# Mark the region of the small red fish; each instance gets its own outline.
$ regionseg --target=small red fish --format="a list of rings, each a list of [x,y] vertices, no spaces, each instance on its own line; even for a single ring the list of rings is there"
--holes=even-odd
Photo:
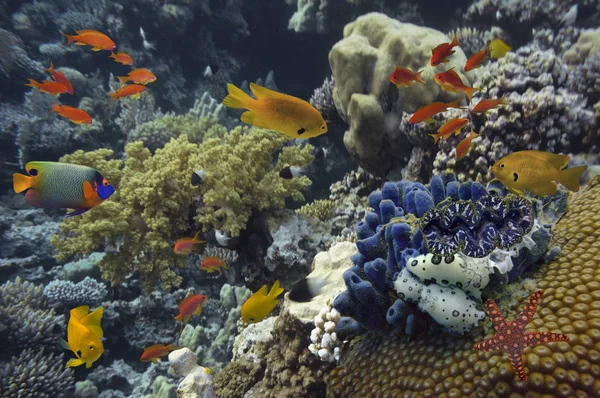
[[[92,51],[108,50],[112,51],[116,48],[116,44],[106,35],[96,30],[88,29],[76,31],[77,35],[71,35],[63,34],[68,40],[67,45],[73,42],[77,45],[83,46],[84,45],[88,45],[92,46]]]
[[[503,98],[497,99],[485,99],[481,100],[473,107],[472,111],[476,113],[482,113],[487,111],[491,109],[497,108],[498,106],[505,105],[506,103],[503,96]]]
[[[80,109],[64,105],[59,105],[54,103],[51,112],[55,112],[64,117],[68,119],[75,124],[91,124],[92,120],[91,116],[86,112]]]
[[[410,70],[406,68],[396,67],[395,71],[390,75],[390,81],[398,88],[406,87],[411,86],[415,82],[419,82],[425,84],[420,75],[422,72],[422,70],[414,73]]]
[[[464,85],[459,75],[451,68],[450,70],[436,74],[434,77],[435,82],[444,90],[454,92],[456,93],[463,92],[469,99],[470,102],[474,93],[480,89],[475,88]]]
[[[430,123],[435,121],[431,118],[438,113],[443,112],[449,108],[461,108],[458,104],[458,100],[447,103],[441,102],[434,102],[418,109],[408,121],[408,123],[412,124],[419,123],[425,121],[430,122]]]
[[[202,306],[207,300],[207,296],[200,294],[196,294],[188,297],[183,300],[179,305],[179,314],[173,318],[181,322],[180,333],[183,327],[183,324],[188,322],[192,315],[198,316],[201,312]]]
[[[115,53],[113,51],[109,57],[115,60],[115,62],[121,63],[123,65],[133,65],[133,60],[129,55],[124,52],[119,52]]]
[[[158,364],[160,358],[168,355],[170,351],[173,351],[179,349],[179,347],[176,347],[171,344],[166,346],[163,344],[156,344],[148,347],[145,347],[140,359],[141,362],[153,362],[154,364]]]
[[[111,92],[110,94],[112,98],[119,98],[130,97],[133,99],[138,99],[141,93],[147,89],[147,87],[143,85],[135,84],[131,84],[120,87],[116,92]]]
[[[192,249],[195,244],[205,243],[205,241],[199,239],[201,232],[199,231],[195,236],[191,238],[187,237],[178,239],[174,246],[174,253],[182,255],[187,255],[191,253]]]
[[[224,261],[218,257],[213,256],[209,256],[204,258],[200,266],[200,269],[209,273],[220,271],[221,268],[225,269],[229,269],[226,265]]]
[[[72,85],[69,79],[61,72],[55,70],[51,61],[50,67],[46,70],[51,73],[54,81],[65,86],[68,90],[66,91],[70,94],[74,94],[74,90]]]
[[[459,143],[456,147],[456,156],[459,160],[463,158],[470,150],[472,146],[472,140],[480,136],[481,135],[477,134],[472,130],[471,130],[468,136]]]
[[[38,82],[32,79],[28,79],[30,83],[25,85],[25,86],[37,88],[40,92],[44,93],[48,93],[52,95],[56,95],[68,93],[68,87],[55,81],[45,80],[42,82]]]
[[[489,52],[489,48],[485,48],[485,49],[478,52],[474,54],[469,58],[465,64],[464,69],[465,72],[470,71],[472,70],[480,67],[482,63],[487,57]]]
[[[138,68],[129,72],[127,76],[117,76],[117,77],[122,85],[130,81],[136,84],[140,84],[145,85],[153,82],[157,80],[157,77],[152,72],[145,68]]]
[[[434,67],[440,64],[440,63],[444,63],[448,62],[447,57],[455,53],[455,51],[451,49],[456,46],[460,46],[455,35],[450,43],[443,43],[435,47],[432,51],[432,55],[430,65]]]
[[[434,140],[435,145],[442,138],[446,139],[454,133],[456,135],[460,134],[460,131],[469,123],[469,119],[465,118],[453,118],[444,124],[437,130],[438,134],[429,134]]]

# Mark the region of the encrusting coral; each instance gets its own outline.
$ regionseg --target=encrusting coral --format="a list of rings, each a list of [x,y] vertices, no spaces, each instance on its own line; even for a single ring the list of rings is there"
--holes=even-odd
[[[306,166],[313,158],[311,145],[283,147],[286,141],[284,137],[268,130],[235,128],[222,139],[213,138],[200,144],[190,143],[185,135],[171,141],[153,155],[139,140],[125,146],[125,160],[107,160],[113,152],[105,149],[86,153],[79,151],[60,159],[64,162],[87,165],[96,168],[116,187],[116,193],[101,205],[81,217],[65,219],[61,226],[61,232],[51,238],[60,259],[65,260],[74,255],[85,255],[104,247],[108,254],[99,262],[104,278],[115,284],[122,282],[130,273],[139,272],[147,292],[159,284],[167,290],[180,284],[181,278],[175,270],[186,265],[186,258],[172,253],[175,240],[194,233],[191,229],[194,198],[202,199],[197,218],[205,231],[218,227],[236,237],[244,229],[253,209],[264,210],[284,207],[286,197],[303,200],[301,190],[311,183],[305,176],[288,180],[279,177],[279,171],[286,165]],[[192,171],[201,169],[205,171],[203,182],[199,187],[192,187],[191,180]],[[273,165],[273,156],[280,151],[276,161]]]
[[[600,237],[600,178],[596,177],[586,188],[570,197],[568,210],[553,230],[554,242],[562,246],[562,256],[543,266],[532,275],[538,289],[544,289],[544,295],[532,320],[525,328],[525,332],[538,331],[565,333],[570,340],[542,345],[525,350],[523,357],[529,382],[524,383],[516,376],[506,356],[500,352],[480,352],[473,349],[474,343],[493,336],[494,331],[489,321],[466,337],[422,334],[409,339],[405,336],[391,335],[359,340],[352,348],[350,353],[328,377],[328,397],[367,396],[366,391],[376,396],[508,396],[515,397],[546,394],[555,397],[597,396],[600,374],[598,345],[600,338],[600,249],[596,243]],[[507,302],[500,302],[501,310],[506,319],[513,319],[520,309],[518,305],[533,288]]]

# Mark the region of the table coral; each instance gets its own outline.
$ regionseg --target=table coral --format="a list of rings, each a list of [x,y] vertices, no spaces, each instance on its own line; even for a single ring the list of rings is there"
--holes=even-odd
[[[527,385],[516,377],[508,360],[498,353],[482,353],[473,349],[474,342],[491,336],[493,332],[489,324],[482,329],[473,331],[470,336],[458,338],[438,335],[419,335],[410,339],[405,336],[387,336],[364,338],[356,343],[349,354],[327,377],[329,397],[367,396],[368,391],[377,396],[439,396],[445,395],[466,396],[527,396],[544,394],[555,397],[596,396],[600,385],[600,352],[597,347],[600,340],[600,251],[597,244],[600,239],[600,178],[595,178],[586,189],[570,196],[568,210],[553,230],[554,242],[562,246],[562,256],[543,266],[533,275],[538,288],[546,290],[536,313],[525,331],[562,332],[569,337],[569,342],[559,342],[535,347],[523,357],[529,372]],[[500,303],[507,319],[517,314],[517,303],[522,300],[516,298],[507,303]]]

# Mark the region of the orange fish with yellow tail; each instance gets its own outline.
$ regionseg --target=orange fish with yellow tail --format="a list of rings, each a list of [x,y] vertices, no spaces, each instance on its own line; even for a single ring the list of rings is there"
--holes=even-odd
[[[68,93],[69,89],[64,85],[54,81],[47,80],[41,81],[43,82],[38,82],[32,79],[28,79],[29,83],[24,85],[26,86],[36,88],[43,93],[48,93],[52,95],[57,95],[64,94]]]
[[[206,271],[207,273],[211,273],[219,271],[222,269],[230,269],[226,266],[225,261],[218,257],[214,256],[209,256],[204,258],[200,266],[200,270]]]
[[[119,63],[123,65],[133,65],[133,60],[129,55],[124,52],[119,52],[115,53],[113,51],[109,57],[110,58],[114,59],[114,61]]]
[[[61,116],[69,119],[72,123],[77,124],[91,124],[92,120],[91,116],[86,112],[82,110],[77,108],[64,105],[59,105],[54,103],[51,112],[55,112]]]
[[[463,92],[469,99],[470,102],[474,93],[480,89],[467,86],[463,83],[459,75],[451,68],[450,70],[436,74],[434,77],[435,82],[442,88],[442,90],[458,93]]]
[[[472,146],[472,140],[480,136],[481,135],[477,134],[472,130],[471,130],[468,136],[459,143],[456,147],[456,156],[459,160],[463,158],[470,150]]]
[[[174,253],[182,255],[187,255],[191,253],[194,245],[203,243],[207,243],[200,239],[201,232],[199,230],[195,235],[195,236],[191,238],[187,237],[178,239],[174,246]]]
[[[116,92],[111,92],[110,94],[113,99],[115,98],[122,99],[120,98],[130,97],[133,99],[138,99],[141,93],[145,91],[147,88],[146,86],[137,84],[131,84],[120,87]]]
[[[464,66],[463,70],[466,72],[473,70],[477,68],[481,67],[481,65],[486,59],[489,53],[489,48],[486,48],[472,55],[467,61]]]
[[[433,123],[434,121],[432,118],[434,115],[445,111],[449,108],[461,108],[458,104],[458,100],[447,103],[441,102],[434,102],[428,105],[422,107],[416,111],[408,121],[408,123],[412,124],[419,123],[425,121],[429,123]]]
[[[157,77],[149,70],[145,68],[138,68],[131,71],[125,76],[117,76],[117,77],[122,85],[130,81],[136,84],[146,85],[153,82],[157,80]]]
[[[483,99],[478,102],[472,109],[473,112],[478,113],[483,113],[487,111],[498,107],[506,104],[506,103],[503,96],[502,98],[498,99]]]
[[[180,321],[180,333],[182,330],[183,324],[188,322],[192,315],[200,316],[203,304],[207,301],[207,295],[198,294],[194,294],[184,299],[179,305],[179,314],[173,318]]]
[[[390,80],[397,88],[401,88],[408,87],[417,82],[425,84],[421,77],[422,70],[414,73],[409,69],[406,68],[396,67],[395,71],[390,75]]]
[[[77,45],[83,46],[88,45],[92,47],[92,51],[96,51],[107,50],[111,51],[115,49],[116,45],[112,39],[111,39],[105,34],[96,30],[88,29],[76,31],[77,35],[62,34],[68,39],[67,46],[73,42]]]
[[[438,134],[429,134],[434,140],[434,144],[437,144],[440,139],[442,138],[446,139],[453,134],[458,135],[462,129],[469,123],[469,119],[465,118],[453,118],[445,123],[437,130]]]
[[[176,347],[171,344],[165,346],[164,344],[157,344],[147,347],[145,347],[140,359],[141,362],[151,362],[158,365],[159,359],[169,354],[169,352],[179,349],[179,347]]]
[[[430,66],[434,67],[440,64],[440,63],[444,63],[449,62],[447,58],[456,52],[453,49],[453,48],[460,45],[455,35],[450,43],[444,43],[440,44],[432,49],[432,54],[430,62]]]

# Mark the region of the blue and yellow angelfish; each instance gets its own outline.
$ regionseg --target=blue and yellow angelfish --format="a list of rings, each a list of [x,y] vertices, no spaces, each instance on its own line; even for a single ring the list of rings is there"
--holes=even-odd
[[[40,208],[70,208],[75,210],[65,216],[70,217],[82,214],[106,200],[115,192],[114,187],[95,169],[85,166],[54,162],[33,161],[24,165],[28,175],[17,173],[13,174],[13,186],[16,194],[26,190],[25,201],[31,205]]]

